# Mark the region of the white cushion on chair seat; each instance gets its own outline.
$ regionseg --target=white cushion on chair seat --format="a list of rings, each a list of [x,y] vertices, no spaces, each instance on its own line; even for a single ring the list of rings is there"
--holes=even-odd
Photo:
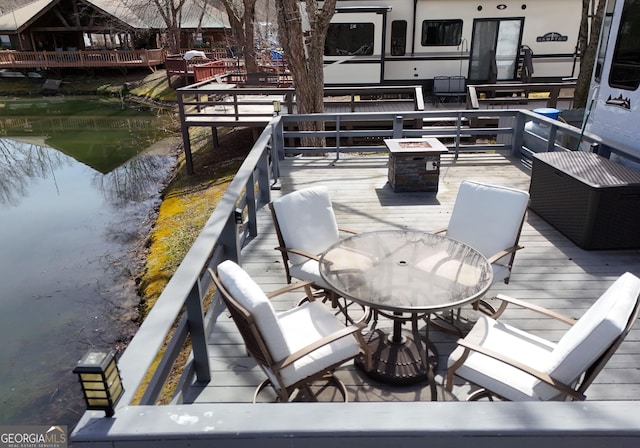
[[[548,399],[558,394],[551,386],[543,385],[534,377],[504,363],[472,351],[463,365],[455,371],[457,375],[512,401],[520,401]],[[549,366],[549,357],[556,344],[531,334],[485,316],[481,315],[476,323],[465,339],[542,371],[547,371]],[[449,355],[448,368],[463,354],[463,347],[458,347]],[[548,398],[542,398],[541,394],[545,396],[552,395]]]
[[[292,353],[333,333],[345,328],[344,324],[334,316],[329,308],[317,302],[308,302],[300,306],[281,313],[277,315],[280,326],[285,337],[289,352]],[[281,371],[284,382],[288,386],[329,367],[335,364],[354,357],[360,352],[359,344],[354,336],[347,336],[312,352]]]
[[[321,288],[329,288],[329,286],[322,278],[319,271],[319,262],[313,259],[308,259],[304,262],[290,266],[290,275],[295,278],[300,280],[311,281],[317,286]]]
[[[273,201],[272,204],[275,210],[283,239],[287,248],[298,249],[316,255],[320,254],[339,239],[339,233],[328,189],[323,186],[317,186],[295,191]],[[308,258],[294,254],[289,254],[290,261],[294,265],[304,262]]]
[[[493,272],[493,283],[503,282],[505,279],[510,277],[510,272],[509,267],[495,263],[491,265]]]
[[[224,287],[253,317],[274,361],[280,361],[302,348],[346,327],[332,312],[328,307],[316,302],[310,302],[280,313],[275,313],[270,301],[259,286],[240,266],[228,260],[218,265],[218,275]],[[355,336],[350,335],[318,349],[303,357],[281,371],[281,375],[286,387],[348,359],[352,358],[359,353],[360,347]],[[265,370],[273,384],[278,384],[272,372]]]

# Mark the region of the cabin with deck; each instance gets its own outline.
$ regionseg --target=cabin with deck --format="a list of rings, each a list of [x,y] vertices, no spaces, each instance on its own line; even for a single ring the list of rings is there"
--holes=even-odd
[[[164,63],[166,40],[166,26],[159,13],[151,8],[133,8],[124,2],[104,0],[37,0],[3,13],[0,18],[0,68],[25,71],[39,69],[111,67],[115,68],[140,67],[154,68]],[[222,46],[229,28],[227,16],[223,11],[208,4],[204,6],[189,0],[183,8],[180,18],[181,43],[187,47],[211,48],[217,45]]]

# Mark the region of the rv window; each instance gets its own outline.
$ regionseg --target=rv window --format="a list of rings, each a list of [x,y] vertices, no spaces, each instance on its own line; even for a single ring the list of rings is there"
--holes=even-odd
[[[640,84],[640,0],[627,0],[623,9],[614,52],[609,79],[609,84],[613,87],[631,90],[636,90]]]
[[[422,22],[422,33],[421,42],[422,46],[457,46],[461,44],[462,27],[463,23],[462,20],[427,20]]]
[[[324,56],[349,55],[373,55],[374,33],[374,23],[330,23],[325,41]]]
[[[405,55],[406,51],[406,44],[407,22],[404,20],[396,20],[392,22],[391,33],[391,56],[401,56]]]

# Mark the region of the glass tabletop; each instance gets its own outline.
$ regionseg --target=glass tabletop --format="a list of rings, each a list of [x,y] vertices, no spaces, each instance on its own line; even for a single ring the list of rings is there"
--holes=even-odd
[[[341,240],[330,247],[320,258],[320,273],[323,279],[341,295],[364,305],[383,310],[415,313],[439,311],[457,307],[481,297],[491,286],[493,274],[491,266],[484,256],[469,246],[445,236],[415,231],[390,230],[362,233]]]

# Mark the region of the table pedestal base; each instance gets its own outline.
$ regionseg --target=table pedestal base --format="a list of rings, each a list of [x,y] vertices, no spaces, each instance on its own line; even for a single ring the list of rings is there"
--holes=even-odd
[[[406,331],[402,332],[401,342],[394,342],[391,335],[380,329],[375,329],[364,335],[365,340],[371,352],[372,360],[371,370],[364,372],[369,376],[378,381],[394,385],[409,385],[429,379],[429,370],[437,365],[438,356],[434,345],[428,343],[428,356],[421,340],[417,344],[413,338],[413,333]],[[364,370],[363,361],[357,358],[356,365]]]

